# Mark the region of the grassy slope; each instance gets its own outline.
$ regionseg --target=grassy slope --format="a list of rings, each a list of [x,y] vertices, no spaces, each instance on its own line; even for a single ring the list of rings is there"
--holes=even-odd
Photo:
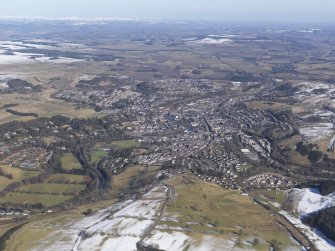
[[[242,243],[247,240],[260,239],[262,243],[256,248],[260,250],[268,250],[269,246],[268,242],[274,239],[281,243],[281,247],[286,247],[292,244],[289,235],[276,224],[273,216],[267,210],[252,202],[248,197],[240,195],[239,191],[226,190],[214,184],[201,181],[196,178],[188,176],[179,177],[169,182],[176,189],[177,198],[168,207],[167,214],[173,217],[177,217],[180,222],[161,222],[162,225],[166,225],[180,227],[191,227],[193,232],[192,235],[196,235],[196,233],[205,233],[209,232],[219,234],[221,238],[228,239],[233,236],[237,236],[238,240]],[[243,248],[243,243],[238,247]],[[190,224],[190,222],[195,223],[200,224]]]

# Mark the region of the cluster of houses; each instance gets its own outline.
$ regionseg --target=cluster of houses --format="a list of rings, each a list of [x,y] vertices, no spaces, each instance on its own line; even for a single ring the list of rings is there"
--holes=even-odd
[[[25,148],[15,151],[14,151],[9,155],[4,158],[0,161],[1,164],[7,165],[24,169],[32,170],[40,168],[41,166],[46,164],[52,154],[47,152],[44,148],[38,147],[34,147],[30,148]]]
[[[261,174],[255,175],[250,177],[243,181],[243,182],[247,187],[252,188],[261,189],[259,188],[270,189],[286,189],[294,187],[296,184],[290,178],[282,176],[282,175],[270,173],[263,173]]]

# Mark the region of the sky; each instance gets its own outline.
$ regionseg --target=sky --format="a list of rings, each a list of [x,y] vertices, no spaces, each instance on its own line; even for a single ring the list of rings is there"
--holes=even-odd
[[[76,17],[91,18],[95,17],[106,18],[156,19],[171,20],[227,20],[282,21],[305,22],[320,22],[335,23],[335,0],[1,0],[0,5],[0,16],[25,16],[29,17],[33,16],[46,17]]]

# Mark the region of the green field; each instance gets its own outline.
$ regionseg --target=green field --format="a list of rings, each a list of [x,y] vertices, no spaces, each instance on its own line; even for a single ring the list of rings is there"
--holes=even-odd
[[[74,157],[72,153],[64,153],[61,158],[61,160],[62,168],[66,170],[79,169],[81,168],[81,165],[78,160]]]
[[[63,193],[76,195],[77,194],[85,188],[85,185],[71,184],[66,184],[46,183],[43,183],[39,184],[31,184],[25,185],[21,187],[17,190],[17,192],[28,193],[34,193],[55,194],[59,194],[59,195],[63,194]]]
[[[98,143],[95,147],[95,149],[108,148],[119,150],[125,149],[138,147],[139,146],[139,142],[137,140],[133,139],[129,140],[121,140],[109,142],[103,143]]]
[[[87,182],[91,179],[87,176],[82,175],[64,174],[59,173],[57,174],[52,174],[47,180],[47,182],[54,183],[65,183],[80,184],[83,182]]]
[[[235,235],[240,243],[251,239],[258,238],[262,242],[256,249],[263,250],[269,250],[269,242],[272,240],[277,240],[283,248],[290,246],[292,242],[289,235],[279,225],[275,223],[275,218],[270,212],[258,205],[253,203],[249,197],[240,195],[240,191],[226,190],[214,184],[205,182],[189,176],[175,178],[168,183],[175,188],[177,197],[167,208],[167,215],[178,219],[178,221],[173,221],[161,222],[162,225],[167,225],[173,227],[190,227],[194,233],[215,232],[224,238],[228,238]],[[239,248],[244,248],[242,243]]]
[[[104,157],[108,155],[108,151],[105,151],[97,149],[93,149],[91,153],[91,163],[93,163],[97,164],[98,161]]]
[[[7,193],[5,197],[0,197],[0,203],[12,203],[16,204],[35,203],[41,203],[47,206],[57,205],[58,204],[66,201],[72,198],[72,196],[57,195],[41,194],[33,194],[15,192]]]
[[[5,178],[7,177],[0,176],[0,190],[1,190],[11,183],[20,181],[26,178],[28,178],[36,176],[40,174],[40,172],[38,171],[26,171],[21,169],[8,166],[1,166],[1,169],[7,174],[12,174],[13,178],[11,179]]]
[[[138,147],[139,145],[138,141],[136,140],[122,140],[118,141],[114,141],[110,144],[109,145],[111,148],[124,149]]]
[[[280,204],[284,203],[286,197],[284,191],[269,190],[263,189],[258,189],[260,190],[255,190],[251,193],[254,193],[252,194],[263,200],[274,202]]]

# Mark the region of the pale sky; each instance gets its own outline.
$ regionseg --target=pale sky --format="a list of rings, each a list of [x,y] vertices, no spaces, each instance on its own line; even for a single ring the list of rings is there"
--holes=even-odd
[[[251,20],[260,21],[264,20],[275,21],[319,22],[330,22],[335,24],[335,0],[0,0],[0,16],[29,16],[52,17],[83,17],[87,18],[96,17],[111,17],[141,19],[161,19],[184,20]]]

